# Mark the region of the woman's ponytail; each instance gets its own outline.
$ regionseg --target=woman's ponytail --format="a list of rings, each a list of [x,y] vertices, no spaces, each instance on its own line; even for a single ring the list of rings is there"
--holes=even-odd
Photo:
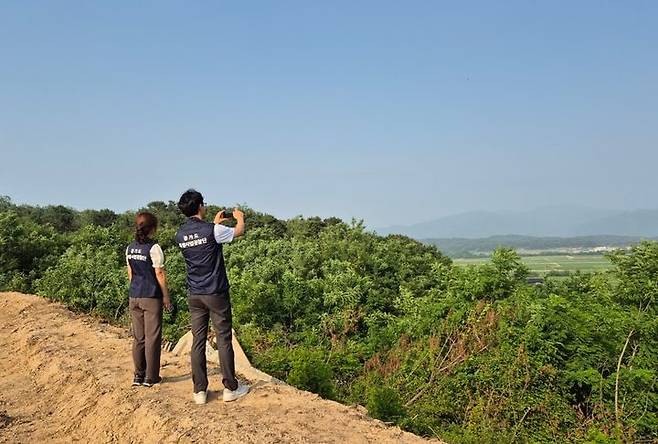
[[[157,218],[151,213],[147,212],[141,212],[136,215],[135,222],[135,240],[140,243],[146,243],[151,235],[155,230],[157,228],[158,222]]]

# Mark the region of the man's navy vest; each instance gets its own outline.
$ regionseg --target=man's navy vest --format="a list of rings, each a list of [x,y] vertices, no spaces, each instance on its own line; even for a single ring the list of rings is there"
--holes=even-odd
[[[157,281],[152,261],[150,255],[150,251],[155,242],[151,241],[144,243],[140,243],[136,241],[129,245],[126,253],[128,262],[132,271],[132,277],[129,290],[129,296],[135,298],[162,298],[162,291]]]
[[[203,221],[195,217],[190,217],[179,229],[176,235],[176,242],[181,249],[186,262],[188,291],[190,295],[212,295],[228,292],[229,284],[225,268],[222,245],[216,242],[214,234],[214,224]]]

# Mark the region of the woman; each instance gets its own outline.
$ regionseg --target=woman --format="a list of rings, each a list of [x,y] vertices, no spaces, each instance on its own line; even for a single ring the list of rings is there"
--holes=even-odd
[[[163,306],[170,310],[171,304],[166,283],[166,277],[164,269],[164,255],[160,246],[153,240],[158,224],[157,218],[153,214],[146,212],[141,212],[136,215],[135,222],[135,240],[126,248],[126,256],[128,275],[130,281],[129,298],[129,305],[131,313],[134,339],[132,349],[135,372],[132,385],[150,387],[162,381],[159,375],[160,363]]]

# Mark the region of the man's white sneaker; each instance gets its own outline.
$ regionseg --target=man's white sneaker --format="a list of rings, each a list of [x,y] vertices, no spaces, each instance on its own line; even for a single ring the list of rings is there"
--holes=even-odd
[[[239,383],[238,387],[234,390],[230,390],[226,388],[223,391],[223,402],[229,402],[234,401],[246,395],[250,391],[250,386],[245,384]]]
[[[207,400],[207,389],[206,391],[202,391],[194,393],[193,396],[194,402],[198,405],[206,404]]]

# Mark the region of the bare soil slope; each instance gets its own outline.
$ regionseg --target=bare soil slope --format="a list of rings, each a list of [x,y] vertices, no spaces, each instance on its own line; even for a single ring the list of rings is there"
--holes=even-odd
[[[201,407],[191,402],[192,385],[188,357],[178,358],[168,353],[163,354],[163,384],[150,388],[131,388],[132,366],[130,355],[131,340],[127,331],[72,312],[38,297],[16,293],[0,293],[0,442],[222,442],[245,443],[420,443],[426,440],[369,418],[357,409],[322,399],[316,395],[286,386],[258,383],[245,398],[233,403],[223,403],[216,394],[221,388],[220,377],[215,373],[211,378],[209,403]]]

